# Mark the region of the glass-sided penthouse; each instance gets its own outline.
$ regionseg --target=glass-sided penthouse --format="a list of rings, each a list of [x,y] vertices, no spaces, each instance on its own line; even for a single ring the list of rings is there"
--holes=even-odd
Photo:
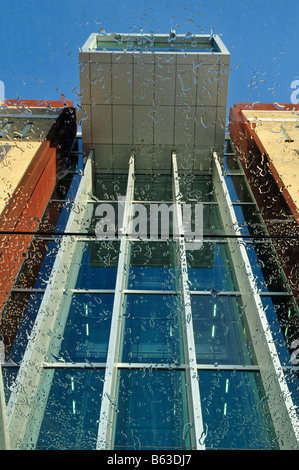
[[[85,167],[75,198],[66,194],[64,236],[53,237],[35,286],[31,290],[26,288],[26,278],[21,275],[15,287],[16,301],[27,295],[29,324],[16,337],[2,369],[6,388],[8,431],[11,447],[21,449],[114,449],[119,450],[298,449],[298,418],[296,410],[297,369],[292,362],[286,343],[286,325],[291,331],[297,323],[297,311],[246,180],[225,130],[229,54],[219,38],[203,36],[179,37],[172,34],[168,36],[91,35],[80,53],[82,142]],[[201,239],[187,233],[183,212],[189,205],[191,225],[196,228],[195,206],[201,207]],[[106,235],[96,230],[109,214],[115,214],[113,229]],[[161,209],[156,231],[151,231],[151,207]],[[163,232],[164,215],[168,217],[168,233]]]

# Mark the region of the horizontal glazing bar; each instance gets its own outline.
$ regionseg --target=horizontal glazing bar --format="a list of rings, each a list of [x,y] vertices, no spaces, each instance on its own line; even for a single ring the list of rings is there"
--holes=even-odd
[[[66,232],[40,232],[32,231],[0,231],[0,235],[33,235],[40,238],[44,237],[48,237],[44,239],[50,239],[50,237],[62,237],[66,236],[81,237],[87,237],[91,240],[93,239],[99,242],[99,240],[94,233]],[[262,240],[281,239],[285,239],[294,240],[299,239],[299,235],[267,235],[263,234],[259,235],[243,234],[224,234],[220,233],[214,234],[208,233],[203,235],[203,237],[222,238],[233,239],[231,238],[240,239]],[[116,233],[115,237],[109,237],[101,238],[102,241],[109,241],[124,238],[128,240],[141,240],[154,241],[154,238],[146,237],[134,237],[130,234],[127,234],[119,236]],[[168,238],[160,238],[156,240],[163,241],[175,239],[180,238],[186,238],[182,235],[174,235],[170,234]],[[243,205],[239,203],[238,205]]]
[[[45,363],[41,366],[46,369],[61,369],[65,368],[70,369],[101,369],[106,368],[106,362],[83,362],[79,363],[71,362],[54,362],[52,363]],[[168,364],[145,363],[117,363],[117,367],[120,369],[142,369],[183,370],[188,366],[185,364]],[[222,364],[197,364],[196,366],[197,370],[212,370],[216,371],[221,370],[244,371],[259,371],[260,367],[256,365]],[[1,364],[2,368],[19,368],[19,364],[12,362],[5,362]],[[299,372],[299,366],[291,366],[282,366],[280,370],[286,371]]]
[[[126,289],[123,293],[132,294],[142,294],[173,295],[177,295],[179,292],[172,290],[148,290]],[[68,292],[72,294],[114,294],[116,290],[112,289],[68,289]],[[240,291],[219,291],[215,292],[208,290],[204,291],[190,291],[190,295],[199,295],[226,296],[237,296],[241,295]],[[44,293],[46,289],[38,288],[40,289],[29,289],[15,288],[10,292],[27,293]],[[258,295],[265,296],[290,296],[293,295],[289,292],[281,292],[261,291]]]
[[[238,206],[245,205],[254,205],[254,206],[256,205],[255,202],[247,202],[249,201],[245,202],[235,201],[231,203],[233,204],[231,205],[240,205]]]

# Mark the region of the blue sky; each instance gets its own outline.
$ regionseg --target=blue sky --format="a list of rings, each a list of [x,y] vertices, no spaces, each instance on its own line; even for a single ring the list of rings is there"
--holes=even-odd
[[[5,84],[5,94],[7,98],[40,99],[59,99],[62,93],[68,99],[78,103],[79,83],[78,51],[90,34],[102,30],[109,32],[168,33],[172,27],[178,33],[213,33],[221,35],[223,41],[231,53],[231,67],[229,87],[228,106],[232,106],[236,102],[290,102],[291,88],[292,81],[299,78],[299,11],[298,0],[245,0],[207,0],[203,1],[153,0],[145,2],[134,0],[125,1],[108,0],[1,0],[0,36],[1,40],[0,78]]]

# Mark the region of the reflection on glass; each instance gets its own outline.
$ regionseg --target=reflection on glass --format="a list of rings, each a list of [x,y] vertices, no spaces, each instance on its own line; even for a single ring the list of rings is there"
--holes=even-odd
[[[94,187],[93,191],[95,196],[98,200],[113,200],[117,201],[118,197],[122,197],[126,195],[127,181],[127,174],[112,175],[108,175],[101,174],[103,175],[96,175],[94,182]]]
[[[245,313],[239,298],[231,296],[204,296],[192,295],[191,300],[193,323],[197,362],[211,364],[211,363],[230,364],[249,364],[256,363],[252,351],[250,339],[245,318]]]
[[[61,239],[57,240],[50,240],[35,239],[27,252],[16,282],[15,287],[24,289],[33,288],[37,289],[41,288],[45,289],[48,281],[61,243]]]
[[[225,180],[232,202],[252,202],[252,198],[246,183],[245,178],[242,174],[237,176],[226,176]]]
[[[106,360],[108,345],[113,304],[113,295],[107,294],[100,295],[98,294],[73,294],[65,327],[61,337],[61,342],[60,351],[50,358],[53,361],[57,361],[57,354],[60,359],[67,361],[81,362],[87,361],[105,362]]]
[[[77,242],[77,256],[79,260],[77,263],[72,263],[72,267],[78,270],[78,275],[75,288],[84,289],[114,289],[115,287],[119,249],[119,242],[92,241],[88,242]]]
[[[85,370],[59,369],[55,370],[45,370],[43,373],[43,379],[51,381],[51,387],[46,406],[37,443],[36,450],[95,450],[97,437],[98,425],[98,420],[100,415],[101,397],[105,371],[93,369]]]
[[[250,449],[255,450],[271,450],[277,448],[276,438],[268,409],[266,395],[261,383],[260,374],[252,372],[241,372],[199,371],[199,385],[201,397],[203,420],[209,425],[205,444],[207,449],[226,450]]]
[[[298,364],[296,356],[292,356],[292,351],[296,350],[296,346],[298,338],[299,319],[298,312],[298,308],[293,300],[285,296],[277,296],[272,296],[262,297],[261,299],[273,337],[281,363],[287,366],[296,365]]]
[[[188,273],[190,285],[190,290],[202,290],[231,291],[238,290],[237,282],[235,278],[234,269],[227,244],[228,243],[204,242],[201,248],[196,250],[187,251]]]
[[[130,263],[128,281],[128,289],[171,290],[175,290],[177,286],[179,276],[179,272],[175,267],[176,243],[169,241],[163,242],[131,242],[130,259]]]
[[[234,155],[224,155],[223,164],[223,166],[224,172],[231,173],[240,173],[243,171],[242,170],[239,165],[237,157]]]
[[[4,389],[4,393],[6,405],[7,405],[11,394],[11,392],[15,386],[15,382],[19,369],[18,367],[9,367],[1,366]]]
[[[19,363],[22,359],[28,342],[29,337],[37,315],[42,299],[42,294],[19,293],[15,292],[11,296],[3,312],[3,316],[1,320],[1,335],[4,341],[6,348],[6,353],[9,360]]]
[[[224,227],[220,215],[219,209],[217,204],[207,204],[203,206],[203,235],[212,235],[220,233],[223,234],[224,232]],[[194,207],[195,206],[191,206],[192,214],[195,212]]]
[[[172,176],[164,174],[152,174],[154,175],[146,174],[135,174],[134,191],[134,199],[137,201],[172,201],[173,197],[172,186]]]
[[[190,426],[187,409],[186,396],[186,386],[185,373],[181,371],[172,371],[156,370],[152,371],[140,370],[119,370],[119,384],[118,411],[116,424],[114,449],[135,450],[145,450],[190,449]]]
[[[277,260],[277,257],[269,244],[260,243],[246,244],[246,250],[256,282],[256,284],[259,290],[273,292],[281,292],[285,290],[285,283],[282,277],[283,273],[282,269]]]
[[[182,195],[182,201],[189,203],[210,202],[216,201],[216,197],[211,176],[205,175],[196,175],[189,173],[191,174],[187,174],[181,175],[180,180],[180,191]]]
[[[235,213],[238,223],[236,229],[240,230],[241,235],[261,235],[265,233],[265,225],[260,219],[258,210],[252,205],[234,205],[234,209]]]
[[[162,295],[127,295],[124,302],[124,328],[123,349],[122,362],[169,363],[178,363],[183,362],[182,353],[180,350],[181,336],[179,324],[180,308],[178,297],[170,295],[166,296]]]

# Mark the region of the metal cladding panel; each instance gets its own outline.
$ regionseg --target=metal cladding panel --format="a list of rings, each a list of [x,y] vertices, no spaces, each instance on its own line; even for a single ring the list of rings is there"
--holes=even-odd
[[[164,41],[163,49],[122,48],[105,47],[105,40],[97,35],[92,35],[87,42],[80,53],[80,72],[83,148],[87,152],[91,149],[95,150],[95,171],[122,171],[127,169],[130,151],[133,147],[136,151],[136,171],[170,170],[171,165],[170,152],[176,150],[178,157],[178,165],[187,165],[195,171],[199,168],[208,171],[210,167],[211,151],[216,150],[222,153],[225,135],[226,109],[230,55],[218,37],[213,38],[214,47],[209,50],[203,48],[205,44],[211,45],[211,39],[203,35],[193,37],[201,47],[192,50],[179,48],[164,48],[169,36],[159,36],[157,41]],[[204,154],[204,158],[199,162],[199,153]],[[180,37],[176,35],[176,41],[182,41]],[[140,42],[145,36],[139,36]]]

